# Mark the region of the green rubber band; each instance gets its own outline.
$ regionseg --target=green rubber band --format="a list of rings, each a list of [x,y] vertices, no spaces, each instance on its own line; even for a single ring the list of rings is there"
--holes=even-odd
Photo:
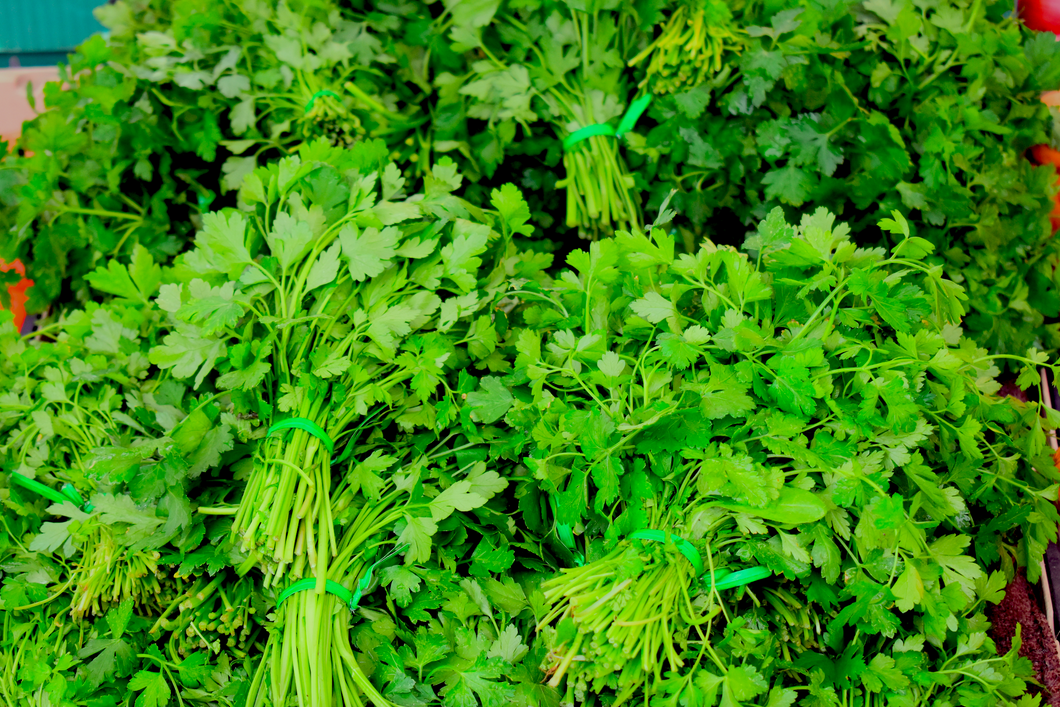
[[[612,136],[620,139],[634,128],[636,123],[647,108],[651,101],[651,94],[640,97],[633,101],[622,118],[617,129],[612,127],[608,124],[602,123],[589,125],[581,128],[568,135],[563,141],[564,150],[568,150],[579,142],[595,136]]]
[[[67,482],[61,489],[62,493],[77,506],[82,508],[87,512],[91,513],[94,509],[93,504],[84,501],[82,497],[73,485]]]
[[[279,596],[277,600],[277,609],[281,606],[286,599],[298,592],[314,589],[317,584],[317,578],[307,578],[298,581],[287,587]],[[327,580],[325,584],[325,592],[336,596],[353,611],[357,608],[353,602],[353,595],[350,591],[334,580]]]
[[[693,545],[688,541],[680,537],[661,530],[640,530],[632,532],[628,537],[632,539],[643,539],[665,543],[673,542],[681,553],[688,559],[693,566],[697,577],[703,574],[703,567],[702,560],[699,553]]]
[[[618,127],[615,132],[616,138],[620,139],[627,133],[633,130],[637,121],[650,104],[652,97],[648,94],[637,99],[632,103],[620,122]]]
[[[650,540],[660,542],[674,542],[680,551],[691,563],[695,569],[697,576],[702,575],[702,581],[710,583],[709,573],[704,574],[701,557],[699,553],[690,542],[678,536],[659,530],[639,530],[632,533],[627,537]],[[765,567],[757,566],[734,572],[725,569],[715,570],[713,587],[717,589],[725,589],[743,586],[772,575],[771,571]]]
[[[564,150],[568,150],[577,143],[595,136],[615,136],[615,129],[611,126],[607,124],[593,124],[581,128],[568,135],[563,141]]]
[[[576,566],[583,566],[585,562],[584,555],[578,551],[574,536],[570,525],[556,522],[556,534],[561,543],[571,552]],[[550,504],[553,510],[553,514],[557,514],[557,509],[554,497],[549,495]]]
[[[34,492],[59,504],[70,502],[90,513],[95,509],[91,503],[85,503],[80,495],[71,484],[65,484],[61,493],[35,480],[13,471],[10,475],[10,481],[14,484]]]
[[[746,585],[758,580],[766,578],[772,575],[772,572],[765,567],[757,566],[729,573],[726,569],[715,573],[714,589],[727,589]],[[709,574],[703,577],[704,581],[709,582]]]
[[[363,595],[370,587],[375,569],[398,553],[408,548],[408,543],[395,547],[392,551],[376,562],[368,566],[353,592],[334,580],[326,580],[325,585],[325,591],[339,598],[352,612],[356,610]],[[277,608],[281,607],[284,601],[296,593],[313,589],[317,586],[317,578],[307,578],[295,582],[284,590],[277,599]]]
[[[10,481],[17,485],[34,492],[59,504],[70,502],[70,498],[63,494],[35,480],[16,472],[10,473]]]
[[[320,426],[308,419],[299,417],[286,419],[271,426],[267,432],[266,437],[270,436],[277,432],[288,429],[300,429],[307,432],[316,437],[324,443],[330,455],[334,454],[334,442],[331,438]]]
[[[306,105],[304,112],[309,113],[312,109],[317,98],[323,96],[330,96],[335,98],[341,100],[340,96],[334,92],[326,89],[318,91],[312,95]]]

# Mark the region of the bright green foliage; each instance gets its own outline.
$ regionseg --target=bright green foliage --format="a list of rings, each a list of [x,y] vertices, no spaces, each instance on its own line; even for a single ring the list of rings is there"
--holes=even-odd
[[[382,135],[405,159],[431,148],[418,142],[413,129],[424,121],[414,75],[406,65],[422,48],[400,45],[400,22],[340,8],[337,2],[316,2],[304,5],[247,0],[206,6],[196,0],[172,2],[125,0],[101,8],[97,14],[110,31],[107,41],[97,35],[83,44],[62,71],[65,90],[57,83],[47,85],[42,115],[26,124],[18,146],[34,154],[8,158],[0,171],[0,232],[5,233],[0,256],[8,261],[20,256],[29,267],[36,286],[31,289],[30,310],[89,299],[85,275],[110,257],[127,260],[136,243],[146,247],[157,262],[172,258],[194,236],[197,220],[212,208],[234,203],[234,191],[255,167],[319,136],[344,146],[370,135]]]
[[[1045,547],[1056,536],[1059,480],[1046,439],[1060,417],[1037,402],[999,397],[1002,371],[1032,390],[1056,347],[1056,251],[1047,228],[1054,174],[1027,163],[1022,152],[1050,135],[1039,92],[1060,85],[1057,42],[1023,32],[999,0],[922,2],[459,0],[425,3],[122,0],[99,10],[112,35],[86,41],[13,152],[0,153],[0,259],[23,258],[37,283],[30,309],[57,305],[36,336],[21,338],[0,314],[0,702],[37,707],[338,707],[600,707],[1033,706],[1033,666],[1014,649],[999,656],[986,616],[1016,571],[1036,581]],[[580,127],[617,123],[637,97],[651,94],[652,107],[629,132],[562,145]],[[727,571],[768,572],[745,588],[726,586]],[[67,497],[41,498],[16,473]],[[651,228],[640,227],[645,207],[662,212]],[[574,249],[574,231],[597,240]]]
[[[1017,563],[1035,578],[1047,543],[1056,537],[1058,475],[1046,453],[1045,430],[1059,422],[1051,410],[996,396],[999,359],[965,337],[959,325],[966,294],[927,261],[932,244],[913,237],[900,241],[893,251],[857,248],[847,227],[822,208],[791,227],[776,209],[746,242],[747,255],[706,243],[696,253],[674,256],[673,238],[660,229],[627,233],[568,255],[567,266],[549,285],[522,296],[503,347],[517,358],[514,371],[499,381],[483,380],[480,396],[494,418],[510,395],[504,421],[531,474],[518,490],[524,521],[532,532],[545,533],[554,521],[584,536],[590,568],[625,536],[641,528],[661,528],[692,539],[715,566],[763,565],[779,578],[761,594],[783,631],[765,639],[758,658],[781,655],[814,674],[816,654],[827,663],[852,650],[851,660],[871,660],[898,638],[925,641],[939,650],[982,626],[988,569],[1012,572]],[[568,662],[578,647],[574,626],[594,625],[596,613],[580,613],[601,595],[572,604],[574,624],[560,622],[549,640],[560,676],[569,664],[568,700],[609,687],[628,697],[641,679],[651,691],[665,660],[673,671],[683,663],[661,655],[653,677],[636,678],[601,646],[594,663]],[[822,677],[821,690],[879,686],[831,671]],[[1043,360],[1034,350],[1011,359],[1031,385]],[[960,688],[995,695],[1009,688],[968,681]],[[897,213],[880,226],[902,233],[908,223]],[[943,670],[950,651],[916,669]],[[653,591],[628,589],[632,607]],[[758,694],[749,687],[717,683],[717,689]],[[632,577],[649,570],[628,568],[604,576]],[[579,570],[570,570],[570,581],[587,591]],[[912,665],[895,668],[916,683]],[[849,646],[845,636],[856,629],[862,638]],[[551,510],[552,522],[543,520],[537,505]],[[738,625],[728,624],[725,636],[738,636]],[[729,605],[729,615],[742,616],[741,606]],[[622,607],[624,593],[606,603]]]
[[[850,224],[858,244],[894,246],[903,238],[874,227],[895,208],[907,213],[911,232],[936,246],[928,262],[941,265],[946,276],[965,287],[969,300],[965,327],[973,341],[995,353],[1022,354],[1030,345],[1054,350],[1060,343],[1055,326],[1042,323],[1060,312],[1060,299],[1054,272],[1058,252],[1046,217],[1052,206],[1053,168],[1037,168],[1024,156],[1030,146],[1048,141],[1052,122],[1039,94],[1060,87],[1060,49],[1049,33],[1033,34],[1009,17],[1013,5],[1003,1],[922,3],[880,2],[854,3],[844,0],[838,3],[776,2],[731,4],[735,24],[747,33],[724,56],[724,69],[715,77],[676,93],[661,91],[648,114],[658,121],[643,144],[631,144],[626,157],[650,185],[649,205],[658,206],[673,188],[679,226],[690,245],[699,238],[737,245],[742,234],[733,217],[746,225],[763,218],[778,205],[791,216],[824,206]]]
[[[247,177],[240,193],[249,213],[219,212],[206,216],[194,250],[177,258],[173,271],[176,282],[162,286],[156,301],[168,314],[172,330],[150,351],[149,361],[202,389],[210,381],[231,397],[238,415],[257,417],[237,429],[243,441],[261,441],[272,424],[291,416],[313,420],[338,444],[334,456],[373,427],[441,431],[456,421],[457,403],[445,379],[470,358],[488,368],[498,339],[494,324],[481,313],[505,286],[485,280],[484,259],[506,272],[534,277],[544,262],[531,253],[517,253],[505,234],[521,228],[518,193],[507,192],[507,215],[489,216],[438,186],[414,198],[386,182],[400,182],[380,143],[367,143],[347,152],[318,141],[272,166],[257,169]],[[261,553],[268,583],[309,573],[307,565],[325,568],[327,552],[304,551],[292,538],[308,532],[331,537],[330,485],[330,465],[322,445],[305,431],[272,436],[262,447],[286,451],[287,461],[261,454],[232,529],[244,551]],[[411,515],[407,534],[409,560],[426,561],[435,524],[454,512],[474,509],[503,487],[462,480],[442,491],[430,502],[430,520]],[[378,474],[397,460],[380,457],[373,463],[364,459],[352,469],[351,490],[378,499],[383,483]],[[267,481],[274,474],[297,491],[274,499]],[[305,447],[299,467],[312,470],[312,482],[291,463],[294,447]],[[295,502],[315,506],[320,517],[310,520]],[[435,171],[448,174],[450,163],[441,163]]]

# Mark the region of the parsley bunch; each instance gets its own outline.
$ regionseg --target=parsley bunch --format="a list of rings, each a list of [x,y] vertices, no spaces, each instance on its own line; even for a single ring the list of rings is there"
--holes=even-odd
[[[188,578],[177,572],[162,589],[161,611],[149,631],[150,635],[163,635],[170,655],[175,659],[183,659],[199,650],[208,650],[218,654],[224,651],[239,659],[247,657],[247,652],[254,644],[260,630],[258,618],[264,614],[264,606],[254,579],[249,576],[238,577],[228,571],[221,571],[211,577],[200,572]]]
[[[1010,12],[1010,3],[989,1],[977,3],[949,1],[927,5],[891,2],[817,4],[804,2],[749,3],[734,8],[734,24],[747,33],[741,55],[727,63],[723,73],[668,96],[658,96],[649,114],[658,121],[643,145],[631,144],[626,157],[649,185],[648,206],[659,206],[673,188],[680,218],[676,223],[691,248],[699,237],[736,246],[740,235],[733,223],[753,224],[779,205],[791,219],[822,206],[850,223],[859,245],[895,247],[899,240],[875,224],[897,209],[908,215],[911,233],[935,245],[928,261],[943,266],[946,276],[964,287],[970,300],[964,326],[977,343],[993,352],[1020,354],[1031,345],[1050,350],[1060,345],[1055,325],[1045,323],[1060,311],[1054,272],[1058,251],[1048,223],[1054,189],[1050,168],[1035,167],[1024,155],[1030,146],[1047,141],[1052,126],[1039,95],[1060,85],[1060,51],[1052,37],[1028,32]]]
[[[717,0],[696,0],[695,2],[679,3],[669,16],[659,35],[648,46],[629,61],[629,66],[635,66],[649,58],[641,86],[651,84],[652,91],[658,93],[673,93],[680,90],[696,88],[716,74],[725,70],[727,53],[729,62],[736,61],[732,54],[741,50],[740,34],[733,24],[733,14],[728,4]]]
[[[584,237],[610,234],[613,228],[640,223],[640,207],[634,180],[620,153],[617,139],[596,134],[568,147],[560,143],[582,128],[618,121],[633,100],[623,71],[625,59],[640,38],[635,14],[615,3],[586,7],[558,2],[548,2],[526,7],[510,8],[490,22],[483,37],[475,41],[487,58],[472,62],[469,74],[462,78],[459,93],[466,97],[466,116],[486,122],[490,141],[479,154],[490,174],[500,166],[507,151],[542,152],[546,142],[533,138],[531,124],[543,117],[555,135],[547,137],[548,163],[556,162],[560,148],[565,175],[554,186],[566,190],[565,223]],[[495,53],[491,47],[498,42],[502,49]],[[517,139],[517,128],[522,127],[523,139]]]
[[[262,441],[232,528],[244,551],[257,553],[270,583],[315,572],[323,585],[329,558],[338,553],[333,521],[343,508],[333,506],[331,468],[343,448],[366,430],[395,422],[408,428],[441,424],[454,413],[453,392],[444,382],[446,362],[459,356],[450,341],[469,342],[472,356],[485,357],[496,336],[488,319],[474,314],[484,304],[476,290],[483,253],[503,238],[486,223],[484,213],[449,194],[460,178],[450,164],[438,164],[424,194],[411,198],[404,193],[405,179],[392,163],[384,166],[385,147],[377,142],[346,152],[317,141],[292,157],[248,175],[240,194],[255,209],[252,222],[238,212],[209,214],[192,251],[180,257],[174,269],[183,282],[163,286],[157,303],[170,314],[173,332],[151,351],[150,361],[200,385],[217,369],[216,387],[231,392],[238,408],[268,424],[246,436],[257,439],[283,418],[296,418],[318,426],[324,435],[300,428]],[[497,192],[504,233],[509,235],[520,207],[518,193]],[[430,404],[439,385],[447,392]]]
[[[56,555],[67,567],[74,616],[103,613],[106,607],[130,599],[139,605],[156,601],[160,590],[159,548],[169,543],[194,543],[187,490],[194,478],[219,459],[214,445],[225,433],[220,429],[201,435],[202,412],[185,413],[181,402],[183,386],[148,376],[147,350],[151,340],[142,335],[160,322],[157,311],[144,305],[157,287],[160,271],[143,248],[136,249],[134,272],[140,290],[124,267],[93,273],[89,278],[103,289],[123,281],[130,288],[123,293],[135,300],[115,299],[112,306],[74,312],[51,327],[54,342],[32,346],[5,323],[0,337],[6,353],[0,372],[5,392],[0,398],[0,451],[9,488],[9,508],[37,520],[46,513],[66,518],[60,522],[45,522],[29,544],[30,551]],[[15,483],[27,478],[58,491],[61,486],[72,490],[71,500],[49,506],[34,492]]]
[[[121,2],[99,8],[98,17],[110,30],[107,40],[97,35],[84,43],[62,69],[61,82],[46,87],[44,112],[25,126],[16,153],[6,157],[0,175],[0,228],[6,235],[0,256],[9,261],[20,256],[32,272],[31,311],[90,299],[84,276],[111,257],[126,261],[136,243],[146,247],[157,262],[165,262],[182,250],[211,206],[232,202],[242,178],[259,165],[295,150],[300,143],[322,136],[336,144],[349,145],[368,136],[381,136],[413,162],[419,151],[416,127],[427,121],[421,112],[421,88],[406,83],[392,44],[398,25],[373,15],[341,9],[335,2],[303,3],[293,9],[285,3],[229,2],[207,7],[193,0]]]
[[[773,643],[773,649],[794,660],[811,647],[833,660],[856,633],[867,660],[898,636],[937,647],[921,670],[946,670],[953,638],[978,629],[984,601],[997,601],[996,582],[1023,565],[1035,577],[1046,545],[1055,536],[1057,476],[1046,453],[1045,430],[1057,425],[1057,415],[1038,404],[997,397],[998,362],[1006,357],[1020,367],[1023,387],[1035,383],[1047,357],[1033,350],[1020,357],[988,353],[965,337],[959,324],[966,294],[929,261],[933,245],[910,234],[908,222],[898,213],[879,224],[900,240],[892,252],[855,246],[849,228],[821,209],[792,227],[777,209],[746,242],[747,255],[706,243],[694,254],[675,255],[674,238],[661,229],[623,234],[568,255],[568,267],[545,288],[521,288],[507,345],[515,349],[515,369],[503,379],[484,379],[480,409],[507,424],[526,447],[520,505],[529,530],[548,532],[548,516],[583,538],[589,567],[645,527],[687,533],[694,542],[723,513],[732,536],[712,558],[718,566],[762,565],[778,577],[750,587],[747,596],[762,596],[802,642]],[[818,521],[793,514],[786,499],[793,493],[807,493],[823,506]],[[714,507],[697,515],[695,504],[667,489],[683,484],[690,468],[695,469],[695,492]],[[576,635],[560,626],[559,660],[578,650]],[[719,660],[699,669],[717,677],[728,663],[713,644]],[[585,630],[619,631],[596,623],[588,611]],[[664,508],[678,517],[659,527],[657,514]],[[606,594],[610,585],[585,584],[584,591]],[[557,539],[553,551],[569,557]],[[618,681],[618,692],[637,683]]]

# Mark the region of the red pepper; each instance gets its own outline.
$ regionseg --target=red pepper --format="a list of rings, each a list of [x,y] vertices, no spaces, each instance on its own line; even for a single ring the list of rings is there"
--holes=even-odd
[[[1060,151],[1043,144],[1031,147],[1031,155],[1034,161],[1041,165],[1052,165],[1056,171],[1060,172]],[[1054,207],[1050,214],[1053,231],[1055,234],[1060,228],[1060,194],[1058,194],[1054,202]],[[1060,185],[1060,177],[1056,182]]]
[[[1020,18],[1029,29],[1036,31],[1047,31],[1060,35],[1060,0],[1018,0],[1017,8]]]
[[[14,324],[17,330],[21,330],[26,317],[25,305],[28,298],[26,294],[27,289],[33,285],[33,282],[24,277],[19,283],[8,288],[11,302],[11,310],[14,315]],[[0,259],[0,271],[7,271],[13,269],[19,274],[24,276],[26,272],[23,265],[18,259],[9,265]]]

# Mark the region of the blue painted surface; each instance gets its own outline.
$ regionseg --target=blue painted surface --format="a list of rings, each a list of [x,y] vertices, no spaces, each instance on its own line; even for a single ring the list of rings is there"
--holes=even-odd
[[[105,4],[105,0],[4,0],[0,5],[0,55],[26,55],[27,60],[34,54],[64,52],[71,50],[94,33],[106,30],[93,16],[93,8]],[[21,65],[31,65],[24,60]]]

